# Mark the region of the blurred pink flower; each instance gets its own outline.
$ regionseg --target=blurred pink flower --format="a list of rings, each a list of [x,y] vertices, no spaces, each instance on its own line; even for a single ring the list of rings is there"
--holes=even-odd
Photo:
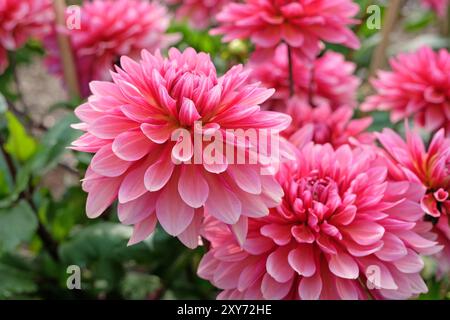
[[[446,16],[448,8],[449,2],[449,0],[422,0],[422,3],[424,6],[429,8],[436,12],[439,16],[444,17]]]
[[[441,128],[445,128],[446,132],[450,134],[450,53],[444,49],[434,53],[430,47],[423,47],[415,53],[403,53],[390,60],[392,71],[380,71],[377,78],[372,81],[377,93],[367,99],[361,107],[362,111],[383,110],[389,110],[391,114],[391,122],[397,122],[403,118],[413,117],[416,123],[431,131],[435,131]]]
[[[241,152],[250,153],[246,143],[239,142],[229,129],[255,130],[257,134],[267,129],[276,134],[288,126],[291,120],[288,115],[260,110],[259,105],[273,94],[273,90],[263,88],[256,84],[247,84],[248,72],[242,72],[242,66],[235,66],[219,79],[209,56],[189,48],[182,53],[172,47],[169,51],[169,58],[164,58],[157,52],[155,56],[144,50],[139,63],[125,57],[121,58],[121,68],[117,68],[117,73],[112,73],[113,82],[91,82],[92,93],[87,102],[76,109],[76,114],[84,122],[74,126],[87,132],[72,145],[75,150],[95,153],[83,183],[84,190],[89,193],[87,201],[87,215],[92,218],[98,217],[115,199],[119,199],[118,214],[121,223],[134,225],[134,233],[129,243],[138,243],[154,231],[157,220],[170,235],[176,236],[189,247],[197,247],[199,232],[205,211],[223,222],[232,225],[238,235],[245,231],[246,217],[258,217],[267,215],[270,207],[277,205],[281,199],[282,190],[272,175],[262,175],[261,170],[269,164],[257,160],[254,164],[236,164],[233,154],[227,153],[230,147],[236,156]],[[223,139],[227,144],[227,150],[207,153],[213,144],[212,140]],[[187,130],[190,136],[178,135],[181,129]],[[203,140],[193,140],[191,135],[202,135]],[[257,140],[259,148],[267,141]],[[257,155],[267,155],[258,148]],[[200,120],[201,127],[196,126]]]
[[[424,264],[418,253],[436,250],[436,243],[420,236],[416,223],[423,217],[419,203],[424,191],[420,185],[405,181],[395,182],[387,179],[387,167],[380,162],[373,148],[357,148],[352,150],[347,144],[335,150],[329,145],[315,145],[311,143],[300,151],[298,161],[284,165],[277,176],[285,192],[282,204],[275,209],[271,209],[269,216],[258,219],[249,219],[247,239],[241,248],[227,227],[211,218],[203,234],[211,242],[211,250],[201,259],[198,274],[223,290],[218,297],[222,299],[397,299],[405,299],[428,290],[420,275]]]
[[[0,3],[0,74],[4,72],[8,65],[7,51],[17,50],[25,44],[28,39],[33,37],[41,39],[51,30],[51,24],[54,18],[51,0],[2,0]]]
[[[293,48],[295,53],[309,60],[314,59],[321,49],[321,41],[344,45],[354,49],[358,48],[360,44],[358,38],[348,27],[359,22],[353,18],[359,12],[359,6],[352,1],[347,0],[247,0],[242,3],[232,3],[226,6],[217,16],[219,27],[212,30],[212,34],[222,34],[227,42],[236,39],[249,39],[256,45],[257,49],[273,49],[282,42],[286,42],[289,46]]]
[[[450,208],[450,139],[445,138],[443,129],[437,132],[431,141],[427,150],[419,134],[407,130],[406,142],[396,133],[389,129],[385,129],[378,137],[384,148],[387,152],[388,163],[391,169],[391,174],[395,179],[400,180],[407,178],[412,181],[421,183],[427,190],[421,201],[421,205],[426,216],[425,220],[433,221],[433,230],[438,236],[438,242],[444,246],[444,250],[437,254],[439,260],[439,269],[445,272],[450,272],[450,228],[449,224]]]
[[[153,51],[167,47],[177,38],[172,35],[164,35],[170,23],[170,17],[166,8],[155,2],[150,2],[143,0],[95,0],[91,2],[85,1],[81,8],[81,26],[72,30],[64,29],[58,31],[67,33],[71,41],[76,62],[78,77],[83,97],[87,97],[89,93],[89,82],[93,80],[111,80],[110,71],[115,63],[119,61],[120,56],[125,55],[135,58],[139,56],[142,49]],[[51,72],[61,75],[63,71],[61,64],[59,51],[55,32],[52,36],[48,37],[46,43],[48,54],[46,62]],[[68,18],[72,13],[67,10],[66,14]]]
[[[203,29],[209,27],[214,20],[217,13],[222,9],[224,5],[230,3],[232,0],[165,0],[165,2],[171,5],[177,5],[176,16],[178,20],[188,19],[189,23],[196,28]]]
[[[316,59],[310,64],[306,64],[300,59],[293,57],[293,68],[294,92],[296,96],[304,100],[309,101],[310,105],[319,106],[325,104],[334,109],[344,105],[352,108],[356,106],[356,95],[360,80],[353,74],[356,68],[354,63],[346,61],[343,55],[328,50],[323,56]],[[249,61],[249,67],[252,71],[251,78],[262,82],[265,86],[276,89],[275,95],[264,105],[270,108],[285,111],[286,109],[286,103],[290,95],[289,70],[287,48],[286,44],[281,44],[276,50],[271,60],[262,62],[258,59],[254,57]]]
[[[314,108],[309,105],[308,102],[298,98],[294,98],[288,101],[287,113],[293,118],[291,126],[282,134],[293,143],[296,147],[301,147],[307,143],[312,141],[317,144],[323,144],[330,143],[333,147],[338,147],[344,144],[358,145],[359,143],[370,144],[374,141],[374,135],[366,131],[372,122],[372,117],[367,117],[356,119],[352,119],[353,115],[353,109],[346,106],[342,106],[333,111],[327,104]]]

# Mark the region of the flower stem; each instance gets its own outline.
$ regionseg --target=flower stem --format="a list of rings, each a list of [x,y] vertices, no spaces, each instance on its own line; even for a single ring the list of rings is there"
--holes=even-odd
[[[292,52],[291,48],[287,43],[288,53],[288,57],[289,75],[289,87],[290,97],[292,97],[295,93],[295,91],[294,86],[295,88],[294,82],[293,65]]]
[[[70,97],[73,99],[79,99],[81,95],[78,80],[74,58],[69,37],[61,32],[58,32],[57,36],[63,68],[64,76],[67,87],[69,91]],[[66,5],[65,0],[54,0],[53,4],[56,18],[57,25],[62,27],[66,27],[65,15],[65,11]]]
[[[382,38],[380,42],[376,48],[373,55],[370,67],[370,71],[369,75],[373,76],[379,68],[380,69],[384,65],[387,59],[386,52],[390,42],[390,37],[393,30],[398,19],[403,0],[391,0],[388,5],[384,25],[382,29]]]

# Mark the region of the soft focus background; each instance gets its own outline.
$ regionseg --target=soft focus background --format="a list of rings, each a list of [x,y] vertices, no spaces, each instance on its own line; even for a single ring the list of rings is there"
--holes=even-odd
[[[69,98],[59,79],[49,73],[43,62],[46,53],[42,43],[31,39],[21,48],[9,54],[10,66],[0,77],[0,143],[5,153],[0,153],[0,299],[112,299],[214,299],[217,290],[196,275],[196,269],[204,249],[189,250],[173,238],[158,230],[154,235],[142,243],[131,247],[126,246],[132,230],[118,223],[115,206],[99,219],[90,221],[85,214],[86,194],[81,190],[80,183],[89,162],[89,155],[75,152],[66,148],[79,134],[69,126],[77,120],[72,111],[81,101]],[[426,45],[436,48],[449,48],[449,16],[438,17],[434,12],[424,9],[418,0],[404,1],[390,33],[390,41],[384,45],[381,30],[370,30],[365,22],[353,28],[363,43],[357,51],[334,45],[328,48],[343,54],[357,65],[356,73],[362,81],[358,94],[360,101],[370,92],[369,76],[374,69],[385,68],[387,64],[384,55],[391,56],[403,51],[410,51]],[[251,49],[249,42],[235,41],[228,44],[221,43],[220,37],[210,36],[207,29],[192,28],[189,24],[172,19],[168,32],[182,35],[175,46],[181,49],[189,47],[210,53],[220,73],[235,64],[245,62]],[[449,279],[444,278],[437,281],[433,275],[434,266],[428,262],[424,271],[430,291],[419,299],[450,299]],[[78,265],[82,271],[82,290],[69,290],[66,285],[68,265]],[[359,18],[365,21],[368,17],[365,10],[371,3],[381,6],[383,27],[389,1],[369,1],[359,0],[360,10]],[[374,121],[371,131],[393,126],[387,113],[373,112]],[[68,1],[68,4],[78,4],[82,1]]]

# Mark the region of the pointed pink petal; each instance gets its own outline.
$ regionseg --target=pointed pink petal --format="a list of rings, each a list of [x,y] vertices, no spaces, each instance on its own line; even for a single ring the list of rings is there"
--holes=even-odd
[[[187,206],[179,195],[177,188],[177,179],[172,179],[165,187],[162,191],[156,203],[156,214],[161,225],[170,235],[177,236],[181,234],[191,223],[194,215],[194,208]]]

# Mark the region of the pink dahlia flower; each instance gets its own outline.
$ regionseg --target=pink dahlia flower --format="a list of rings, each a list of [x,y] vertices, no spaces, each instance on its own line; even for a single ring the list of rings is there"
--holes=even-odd
[[[307,102],[293,97],[288,103],[287,112],[293,119],[291,126],[283,132],[284,136],[290,140],[295,146],[300,147],[307,143],[312,141],[317,144],[324,144],[328,143],[335,147],[345,144],[357,145],[361,143],[367,144],[371,144],[374,140],[373,134],[366,132],[372,122],[372,118],[368,117],[357,119],[352,119],[353,115],[353,109],[345,106],[340,107],[334,111],[326,104],[313,108]]]
[[[264,133],[271,139],[270,146],[275,146],[279,131],[286,128],[291,120],[289,116],[278,113],[260,110],[259,105],[273,94],[273,90],[246,83],[247,73],[242,71],[242,66],[234,67],[221,77],[217,77],[215,68],[207,54],[197,53],[189,47],[182,53],[172,47],[169,51],[169,58],[163,58],[158,52],[155,56],[144,50],[139,63],[125,57],[121,58],[121,68],[117,68],[117,73],[112,73],[113,82],[91,82],[92,93],[87,102],[76,109],[76,114],[83,122],[75,127],[87,132],[72,145],[75,150],[95,153],[83,183],[84,190],[89,193],[87,201],[87,215],[92,218],[99,216],[118,197],[118,215],[121,223],[134,225],[134,233],[129,243],[139,242],[151,234],[158,220],[169,234],[176,236],[189,247],[195,247],[198,243],[198,237],[205,210],[222,222],[232,225],[238,235],[244,233],[246,217],[258,217],[267,215],[270,207],[277,205],[283,193],[273,177],[262,170],[271,164],[265,159],[273,156],[265,139],[242,140],[239,130],[256,135]],[[240,162],[235,157],[243,154],[246,160]],[[250,153],[257,156],[253,163],[249,161]],[[251,149],[247,141],[254,145]]]
[[[431,131],[435,131],[443,127],[450,134],[450,53],[444,49],[434,53],[430,47],[423,47],[418,52],[401,54],[390,61],[392,71],[380,71],[377,78],[372,81],[377,93],[367,99],[360,109],[364,111],[381,110],[389,110],[391,114],[391,121],[396,122],[407,117],[414,117],[415,122]]]
[[[345,61],[344,55],[337,53],[328,50],[323,56],[316,59],[310,64],[306,64],[300,59],[293,57],[293,67],[294,95],[308,101],[310,105],[316,106],[327,105],[334,109],[344,105],[352,108],[356,106],[356,92],[361,80],[353,74],[357,66],[354,63]],[[252,79],[260,81],[266,86],[277,89],[274,95],[266,104],[267,107],[277,109],[286,110],[286,102],[290,96],[289,69],[287,47],[285,44],[281,44],[276,50],[270,61],[264,61],[263,63],[253,56],[249,63],[249,68],[252,69]]]
[[[449,2],[448,0],[422,0],[422,4],[426,7],[431,9],[436,12],[439,16],[444,17],[447,13]]]
[[[286,42],[295,52],[310,60],[314,59],[321,49],[321,41],[345,45],[355,49],[359,47],[359,41],[355,34],[348,27],[359,22],[352,18],[359,12],[359,6],[352,1],[347,0],[247,0],[242,3],[232,3],[226,6],[217,16],[219,27],[212,30],[213,34],[224,34],[224,41],[230,41],[236,39],[249,39],[260,49],[274,48],[282,42]]]
[[[436,255],[439,257],[439,269],[445,272],[450,271],[450,228],[449,224],[450,210],[450,139],[445,138],[443,129],[437,132],[431,141],[427,150],[419,134],[407,130],[407,135],[406,142],[397,134],[393,131],[389,129],[385,129],[378,137],[386,151],[393,177],[399,180],[407,178],[412,181],[421,183],[427,190],[421,201],[422,210],[426,215],[426,220],[432,221],[434,226],[432,231],[437,234],[439,243],[444,246],[443,250]]]
[[[51,0],[2,0],[0,3],[0,74],[4,72],[8,65],[7,51],[16,50],[24,45],[27,40],[33,37],[41,39],[51,30],[51,23],[54,17]]]
[[[373,148],[357,148],[352,150],[347,144],[335,150],[329,145],[315,145],[311,143],[300,151],[298,161],[283,165],[277,177],[285,192],[282,204],[269,212],[269,216],[258,219],[249,219],[247,239],[241,248],[228,229],[213,219],[205,230],[205,236],[211,243],[211,250],[201,259],[198,274],[223,290],[218,297],[224,299],[384,299],[403,299],[428,291],[420,275],[424,263],[418,253],[434,249],[436,243],[422,237],[416,229],[422,213],[419,203],[424,191],[420,185],[405,181],[395,182],[387,179],[387,167],[379,161]]]
[[[89,93],[89,82],[93,80],[110,80],[110,70],[123,54],[137,59],[143,48],[152,51],[169,46],[174,38],[165,34],[170,22],[170,18],[166,8],[155,2],[150,2],[143,0],[95,0],[91,2],[86,1],[81,8],[80,16],[81,20],[79,29],[75,26],[73,30],[63,30],[70,38],[75,58],[79,82],[83,97],[87,97]],[[62,75],[62,68],[56,38],[56,32],[46,41],[48,51],[47,64],[51,72]],[[74,12],[66,11],[67,18],[71,17]]]
[[[224,5],[230,3],[232,0],[166,0],[166,3],[173,5],[177,5],[176,14],[177,19],[182,20],[187,18],[189,22],[193,27],[201,29],[207,28],[212,23],[214,18],[218,12],[222,9]]]

